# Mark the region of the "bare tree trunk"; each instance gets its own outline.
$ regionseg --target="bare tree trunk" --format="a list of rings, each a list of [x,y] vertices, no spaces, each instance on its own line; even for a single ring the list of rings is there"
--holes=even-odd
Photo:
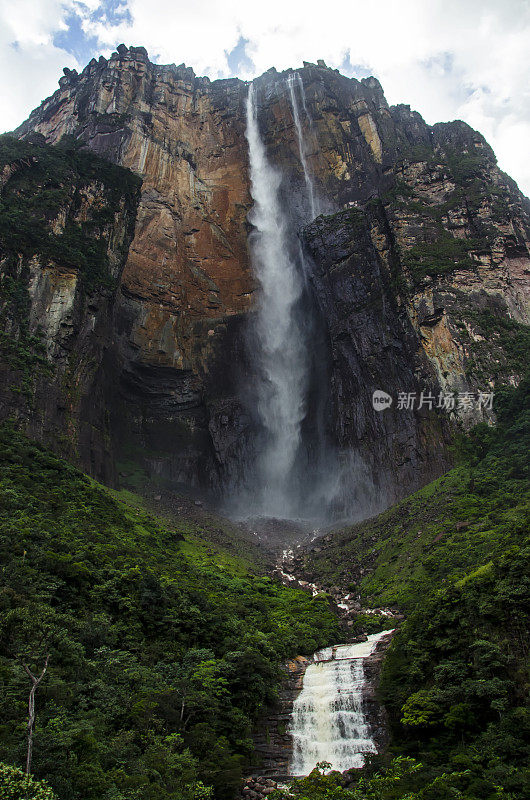
[[[49,658],[49,654],[47,654],[42,671],[38,677],[34,675],[26,664],[21,663],[32,684],[29,695],[27,733],[27,744],[26,775],[30,775],[32,757],[33,743],[33,737],[35,718],[35,694],[38,686],[42,680],[47,670]]]

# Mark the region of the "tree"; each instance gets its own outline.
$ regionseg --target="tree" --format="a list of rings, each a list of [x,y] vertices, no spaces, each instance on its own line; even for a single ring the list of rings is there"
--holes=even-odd
[[[58,800],[53,791],[49,788],[45,782],[35,780],[26,774],[19,768],[2,763],[0,763],[0,797],[4,800]]]
[[[54,614],[47,609],[33,605],[7,613],[0,627],[0,649],[6,652],[19,663],[31,682],[28,702],[26,775],[30,774],[31,769],[36,712],[35,707],[35,698],[36,692],[47,672],[52,650],[56,650],[64,639],[64,632],[58,625]]]
[[[428,727],[438,725],[440,718],[440,708],[439,703],[435,695],[432,691],[422,689],[416,692],[409,697],[402,708],[402,716],[401,721],[403,725],[414,727]]]
[[[35,719],[35,697],[36,691],[47,671],[50,654],[46,653],[44,664],[39,676],[34,675],[26,663],[21,662],[23,667],[31,682],[28,705],[27,741],[26,771],[26,775],[30,775],[33,746],[33,738]]]

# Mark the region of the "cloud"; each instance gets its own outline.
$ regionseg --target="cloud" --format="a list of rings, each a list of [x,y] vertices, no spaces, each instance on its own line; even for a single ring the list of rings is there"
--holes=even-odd
[[[22,122],[29,112],[57,88],[57,81],[63,66],[78,67],[77,61],[71,53],[54,45],[53,39],[56,32],[67,29],[66,18],[73,3],[57,0],[0,0],[0,115],[0,130],[10,130]]]
[[[247,80],[273,66],[280,70],[320,58],[351,75],[375,74],[380,80],[390,103],[407,102],[431,123],[460,118],[482,131],[496,151],[501,165],[530,193],[530,168],[526,154],[530,122],[530,47],[530,3],[526,0],[380,0],[376,5],[360,0],[289,0],[269,0],[265,3],[252,3],[247,0],[67,0],[21,0],[16,4],[0,0],[0,9],[5,8],[11,34],[0,33],[2,75],[7,75],[14,64],[21,70],[16,91],[2,89],[1,100],[11,99],[11,117],[19,123],[28,110],[27,84],[34,105],[50,91],[51,73],[59,74],[58,64],[72,66],[84,43],[69,41],[73,13],[85,38],[84,45],[94,55],[114,49],[118,43],[144,45],[158,63],[184,62],[211,78],[231,76],[235,72]],[[38,47],[49,56],[37,56]],[[20,40],[20,51],[11,45]],[[23,41],[33,41],[29,48]]]

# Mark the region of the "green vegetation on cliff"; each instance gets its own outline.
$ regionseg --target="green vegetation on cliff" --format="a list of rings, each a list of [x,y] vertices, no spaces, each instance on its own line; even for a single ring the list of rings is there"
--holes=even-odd
[[[132,234],[141,179],[128,170],[110,163],[81,148],[71,137],[64,137],[58,146],[46,145],[42,136],[34,136],[31,141],[20,141],[7,135],[0,135],[0,360],[2,369],[8,371],[15,390],[30,396],[35,376],[49,369],[39,331],[30,330],[29,308],[30,261],[35,258],[40,266],[77,272],[80,276],[82,289],[88,294],[97,289],[111,289],[115,284],[116,260],[124,262]],[[116,226],[124,229],[117,235]],[[110,250],[115,263],[111,265]]]
[[[424,146],[407,148],[402,152],[405,165],[424,164],[425,171],[418,180],[419,189],[415,182],[397,178],[382,197],[391,219],[397,214],[398,218],[405,219],[413,236],[413,244],[402,249],[399,259],[412,288],[423,284],[425,278],[436,278],[447,275],[457,270],[476,270],[480,263],[478,256],[491,256],[493,244],[501,239],[508,241],[514,237],[506,236],[506,226],[510,223],[511,215],[519,200],[509,179],[504,183],[495,183],[499,178],[491,173],[496,159],[484,142],[469,140],[470,129],[463,128],[459,147],[448,141],[435,147]],[[429,195],[429,180],[425,183],[427,176],[435,179],[442,187],[445,181],[448,189],[439,196]],[[466,230],[465,238],[461,237],[464,225]]]
[[[79,270],[88,291],[98,286],[112,286],[113,282],[109,267],[108,242],[104,235],[106,227],[114,222],[116,213],[128,208],[133,220],[141,180],[128,170],[110,163],[81,148],[78,142],[70,137],[64,137],[58,146],[46,145],[43,138],[33,137],[32,141],[21,141],[4,134],[0,138],[0,171],[4,171],[0,195],[0,254],[4,257],[29,259],[37,255],[42,264],[52,263],[56,266]],[[95,200],[94,208],[90,208],[91,199]],[[52,225],[59,220],[59,229]],[[99,196],[92,198],[95,189]]]
[[[251,723],[274,698],[281,660],[298,652],[309,652],[337,638],[336,621],[325,599],[278,585],[257,574],[250,564],[202,538],[199,526],[179,522],[170,527],[143,510],[115,499],[109,492],[6,425],[0,432],[0,559],[3,579],[0,591],[0,761],[18,765],[24,763],[28,681],[21,662],[40,672],[45,656],[50,653],[48,672],[37,692],[37,713],[33,765],[36,778],[45,778],[61,800],[183,800],[210,796],[206,787],[213,786],[216,798],[230,798],[252,753]]]
[[[355,585],[359,581],[365,603],[398,606],[407,612],[406,621],[395,636],[384,663],[380,692],[389,714],[392,736],[390,754],[414,759],[417,767],[399,781],[375,796],[385,799],[405,797],[438,800],[450,797],[472,800],[481,798],[523,800],[530,776],[528,744],[530,731],[528,656],[530,592],[530,378],[525,378],[517,388],[497,393],[498,427],[479,426],[460,442],[461,465],[378,517],[352,527],[306,559],[309,574],[327,584]],[[340,789],[336,800],[373,796]],[[332,779],[318,778],[331,791]],[[307,797],[330,797],[323,790]]]
[[[436,276],[463,269],[473,269],[475,265],[469,254],[473,251],[485,249],[485,244],[479,239],[458,239],[440,228],[437,240],[430,242],[421,242],[414,245],[403,254],[403,263],[415,283],[427,276]]]
[[[504,382],[513,375],[523,376],[528,368],[528,355],[530,351],[530,326],[519,323],[508,316],[496,313],[491,309],[478,310],[474,309],[464,309],[462,315],[473,332],[473,338],[467,334],[467,348],[466,375],[485,386],[489,380]],[[459,326],[465,330],[464,321]]]

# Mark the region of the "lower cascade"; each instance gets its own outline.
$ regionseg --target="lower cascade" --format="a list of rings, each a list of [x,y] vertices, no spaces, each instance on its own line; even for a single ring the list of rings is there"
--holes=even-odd
[[[290,730],[293,740],[293,754],[290,771],[293,776],[307,776],[319,762],[329,762],[333,770],[343,771],[363,767],[366,753],[377,753],[363,710],[363,691],[365,687],[364,660],[372,654],[381,638],[388,635],[390,630],[370,635],[366,641],[350,645],[341,645],[324,649],[314,654],[314,663],[309,665],[305,673],[302,690],[294,702]]]

